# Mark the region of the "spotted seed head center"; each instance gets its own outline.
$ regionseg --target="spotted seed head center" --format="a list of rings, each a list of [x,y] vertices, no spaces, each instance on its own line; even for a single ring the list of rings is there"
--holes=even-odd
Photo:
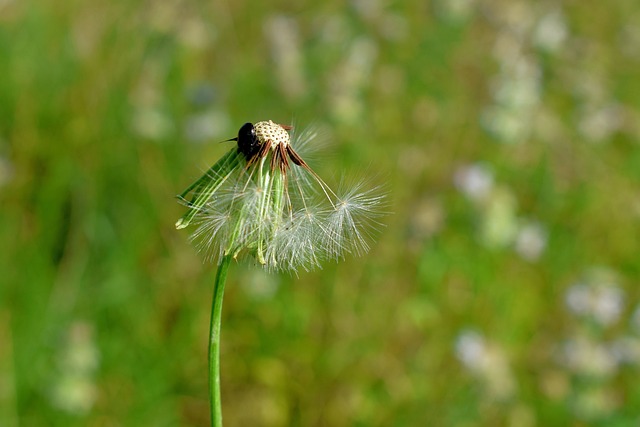
[[[262,143],[266,143],[271,140],[271,148],[274,149],[280,144],[287,145],[290,143],[290,135],[284,128],[270,120],[256,123],[254,126],[257,139]]]

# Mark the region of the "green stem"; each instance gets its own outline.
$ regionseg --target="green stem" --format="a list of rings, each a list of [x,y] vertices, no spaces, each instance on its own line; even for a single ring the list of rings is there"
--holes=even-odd
[[[210,322],[209,359],[209,382],[211,421],[211,427],[222,427],[222,415],[220,385],[220,360],[221,316],[224,290],[228,268],[232,258],[232,254],[227,254],[222,257],[219,264],[215,280]]]

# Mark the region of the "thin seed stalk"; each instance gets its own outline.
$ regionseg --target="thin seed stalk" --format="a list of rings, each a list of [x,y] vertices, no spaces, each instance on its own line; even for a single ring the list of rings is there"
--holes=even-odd
[[[264,173],[263,169],[267,156],[261,160],[259,178],[260,187],[262,190],[262,196],[258,214],[260,223],[265,223],[270,207],[270,202],[272,194],[273,178],[268,169]],[[260,263],[264,265],[266,261],[264,257],[264,237],[265,230],[261,229],[258,238],[257,256]]]
[[[233,231],[231,237],[229,245],[224,252],[224,256],[230,255],[234,258],[236,258],[240,252],[246,247],[241,243],[236,244],[240,237],[241,231],[245,225],[246,206],[243,206],[240,210],[237,221],[235,223]]]
[[[209,388],[210,400],[211,422],[211,427],[222,427],[222,411],[220,387],[220,354],[221,332],[221,320],[223,297],[228,268],[232,258],[232,254],[226,254],[221,259],[217,272],[215,280],[212,301],[210,324],[209,357]]]
[[[272,203],[273,207],[272,218],[270,218],[270,226],[268,230],[269,234],[269,239],[273,240],[276,231],[280,226],[282,219],[280,215],[282,210],[283,198],[285,190],[284,185],[284,175],[277,170],[274,172],[273,181],[275,190],[272,195],[273,199]],[[272,253],[272,263],[276,266],[275,255]]]
[[[185,215],[176,222],[176,228],[181,229],[187,227],[192,220],[216,191],[224,184],[240,161],[242,155],[234,149],[228,152],[212,167],[178,196],[179,199],[185,201],[189,193],[193,191],[193,199],[188,203],[189,209]]]

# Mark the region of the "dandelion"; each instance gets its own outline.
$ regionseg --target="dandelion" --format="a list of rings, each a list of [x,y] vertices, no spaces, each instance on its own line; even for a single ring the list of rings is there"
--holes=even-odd
[[[232,259],[244,257],[252,258],[268,270],[296,271],[300,268],[310,270],[321,265],[322,261],[343,258],[348,252],[359,256],[368,251],[372,232],[377,228],[384,197],[377,186],[367,191],[363,182],[350,186],[343,183],[336,191],[327,185],[302,157],[306,152],[311,151],[318,135],[312,129],[297,135],[291,126],[280,125],[270,121],[247,123],[240,128],[237,137],[226,141],[237,141],[237,147],[230,150],[200,178],[177,197],[189,210],[176,222],[176,229],[182,229],[192,224],[196,227],[191,238],[209,258],[219,258],[212,306],[209,357],[212,426],[222,426],[220,404],[219,367],[220,319],[224,286],[228,267]]]
[[[336,193],[312,170],[294,148],[294,144],[298,145],[301,152],[316,138],[318,132],[307,131],[298,138],[289,136],[290,127],[267,121],[242,125],[237,137],[230,140],[237,141],[238,146],[227,153],[197,181],[177,197],[190,209],[175,225],[179,230],[193,223],[197,228],[191,237],[209,258],[230,256],[235,259],[245,255],[253,256],[261,265],[271,270],[296,270],[300,267],[309,270],[320,265],[323,260],[341,258],[344,253],[362,254],[367,251],[370,232],[377,224],[382,196],[376,193],[377,189],[365,191],[363,182],[352,186],[342,185]]]

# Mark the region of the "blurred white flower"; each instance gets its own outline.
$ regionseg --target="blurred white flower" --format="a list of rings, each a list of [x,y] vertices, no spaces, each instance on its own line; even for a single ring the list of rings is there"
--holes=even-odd
[[[0,154],[0,189],[7,184],[13,179],[14,173],[14,169],[13,165],[8,158],[4,157]]]
[[[531,107],[537,105],[540,99],[540,78],[541,72],[537,63],[530,57],[526,57],[522,56],[513,62],[502,66],[502,73],[494,83],[493,86],[495,100],[502,105],[516,109]]]
[[[168,136],[174,129],[174,124],[173,122],[167,113],[158,108],[150,108],[142,107],[136,109],[133,114],[132,123],[133,130],[141,137],[149,139],[149,140],[158,141]]]
[[[578,125],[578,129],[582,136],[590,142],[598,143],[604,142],[610,138],[612,134],[619,130],[622,124],[624,111],[618,104],[611,103],[598,108],[588,107],[583,114]]]
[[[591,305],[590,301],[591,299],[589,286],[579,283],[571,286],[567,291],[565,295],[565,302],[569,309],[576,314],[583,315],[587,314],[589,312]]]
[[[633,336],[624,336],[617,339],[611,344],[610,349],[611,353],[620,364],[636,365],[640,364],[640,338]]]
[[[515,52],[513,58],[502,58],[501,71],[492,84],[493,103],[485,108],[481,116],[481,122],[488,131],[496,136],[500,141],[508,143],[518,143],[524,141],[530,136],[535,122],[532,118],[535,114],[540,103],[541,82],[539,65],[531,58]]]
[[[353,41],[346,58],[329,77],[329,89],[327,94],[335,120],[345,123],[354,123],[363,113],[364,107],[362,93],[371,83],[371,76],[374,63],[378,55],[378,45],[374,40],[363,36]]]
[[[529,2],[502,2],[496,5],[488,3],[484,11],[496,23],[499,30],[496,36],[492,53],[500,69],[491,86],[493,101],[483,109],[480,120],[484,128],[498,140],[505,143],[522,143],[531,137],[536,127],[536,117],[542,106],[542,80],[543,74],[537,57],[531,53],[531,45],[538,37],[539,43],[547,48],[558,48],[564,38],[562,34],[563,22],[561,14],[552,12],[538,20],[538,14],[535,7]]]
[[[598,287],[594,296],[593,307],[593,316],[598,322],[604,325],[611,325],[619,319],[624,307],[624,295],[621,289],[614,285],[608,286],[604,286]]]
[[[561,49],[568,35],[567,25],[563,14],[559,9],[555,9],[541,17],[534,30],[533,37],[534,43],[541,49],[546,51],[555,53]]]
[[[485,166],[478,163],[460,166],[455,172],[454,177],[454,183],[457,189],[467,197],[472,200],[478,201],[486,199],[494,187],[494,178],[492,172]]]
[[[94,339],[92,325],[79,321],[71,325],[63,347],[59,351],[57,362],[57,371],[52,382],[51,397],[53,404],[57,407],[67,412],[80,415],[88,412],[93,406],[97,398],[98,392],[94,377],[99,364],[99,353]]]
[[[472,16],[475,11],[477,0],[437,0],[433,2],[437,16],[446,21],[459,22],[466,21]]]
[[[486,344],[484,339],[477,331],[469,330],[465,330],[459,334],[456,340],[455,347],[456,355],[461,362],[469,369],[473,371],[479,371],[483,369],[487,353]]]
[[[565,297],[566,304],[571,311],[577,315],[590,317],[603,326],[609,326],[614,323],[619,319],[624,307],[624,295],[621,289],[614,284],[602,283],[592,284],[578,283],[571,286],[567,291]]]
[[[502,142],[509,143],[519,143],[523,141],[530,135],[531,127],[530,117],[520,111],[503,106],[495,105],[484,108],[481,119],[482,124],[488,132],[492,134]]]
[[[476,331],[472,330],[463,330],[457,335],[455,346],[455,352],[457,357],[466,368],[483,382],[491,398],[501,400],[507,399],[514,395],[516,388],[516,383],[508,363],[507,358],[502,349],[498,346],[492,343],[488,343],[484,337]]]
[[[302,51],[301,50],[297,24],[294,19],[281,15],[275,15],[266,20],[264,31],[265,36],[269,42],[273,65],[275,68],[275,73],[278,79],[279,88],[283,94],[291,99],[296,99],[301,97],[306,91],[307,84],[303,67]]]
[[[618,368],[618,360],[605,344],[597,342],[581,337],[573,337],[564,343],[562,349],[562,360],[566,367],[576,374],[597,377],[609,377],[616,373]]]
[[[352,0],[351,2],[353,7],[356,11],[363,19],[368,20],[373,20],[379,17],[383,12],[383,5],[381,0]]]
[[[536,222],[528,222],[519,227],[517,234],[515,244],[515,250],[521,257],[528,261],[536,261],[542,254],[547,244],[547,233],[544,227],[540,224]]]
[[[497,187],[490,195],[483,205],[483,209],[480,227],[480,237],[484,245],[490,248],[503,248],[510,245],[514,242],[518,228],[517,207],[517,202],[515,197],[507,188],[501,187]]]
[[[223,137],[221,133],[230,127],[230,120],[226,112],[214,109],[210,109],[190,115],[186,120],[184,132],[186,139],[192,142],[200,142],[209,141],[215,138],[220,139]]]

